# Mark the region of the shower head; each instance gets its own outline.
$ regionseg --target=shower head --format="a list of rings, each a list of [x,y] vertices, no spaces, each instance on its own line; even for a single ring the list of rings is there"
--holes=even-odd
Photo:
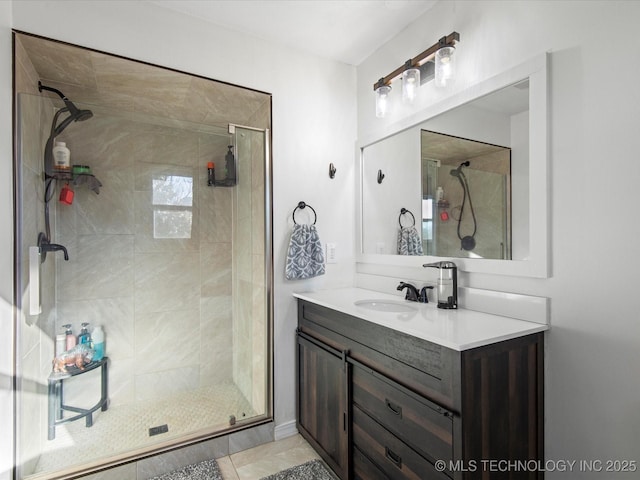
[[[66,123],[65,127],[72,121],[84,121],[92,117],[93,113],[89,110],[81,110],[76,107],[62,92],[52,87],[45,86],[39,80],[38,85],[39,92],[42,92],[43,90],[50,91],[57,94],[63,101],[67,110],[70,114],[70,116],[67,120],[66,118],[65,121],[70,119],[70,121]]]
[[[449,174],[456,177],[460,177],[461,174],[463,174],[462,171],[462,167],[465,166],[467,167],[470,166],[470,161],[464,161],[466,162],[462,162],[456,169],[452,169]]]
[[[75,114],[72,114],[73,117],[74,115],[75,121],[84,121],[89,119],[93,117],[93,114],[91,110],[85,110],[77,110]]]

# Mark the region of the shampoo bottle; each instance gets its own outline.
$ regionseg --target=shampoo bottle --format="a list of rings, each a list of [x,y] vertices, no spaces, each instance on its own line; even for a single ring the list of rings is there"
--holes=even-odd
[[[67,330],[65,330],[66,342],[66,349],[67,351],[72,349],[76,344],[76,338],[73,334],[72,329],[72,325],[70,324],[66,324],[62,326]]]
[[[72,331],[72,324],[66,324],[62,326],[65,328],[65,339],[66,343],[65,346],[67,351],[73,349],[76,345],[76,338]],[[66,365],[73,365],[75,361],[74,356],[69,356],[66,361]]]
[[[93,361],[100,361],[103,359],[105,352],[105,336],[101,326],[97,326],[93,328],[92,336],[93,344],[93,348],[95,352],[93,359]]]
[[[87,328],[89,324],[90,323],[84,322],[80,325],[82,326],[80,334],[78,336],[78,344],[89,344],[91,340],[91,337],[89,333]]]
[[[71,167],[70,162],[70,150],[66,146],[66,142],[56,142],[52,150],[54,163],[54,170],[61,172],[69,172]]]

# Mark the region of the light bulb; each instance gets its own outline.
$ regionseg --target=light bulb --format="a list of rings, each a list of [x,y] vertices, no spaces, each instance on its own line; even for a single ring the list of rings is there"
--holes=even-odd
[[[420,70],[417,68],[409,68],[404,71],[402,75],[402,94],[403,102],[410,103],[414,100],[417,95],[418,89],[420,85]]]
[[[375,89],[376,103],[376,117],[381,118],[385,116],[388,112],[390,106],[388,96],[391,91],[391,86],[383,85]]]
[[[438,50],[435,55],[435,84],[439,87],[445,87],[453,83],[455,71],[454,70],[454,56],[455,48],[451,46],[445,46]]]

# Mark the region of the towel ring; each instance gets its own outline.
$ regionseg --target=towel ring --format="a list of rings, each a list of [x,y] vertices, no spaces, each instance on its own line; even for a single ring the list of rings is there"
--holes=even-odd
[[[293,221],[297,226],[297,222],[295,220],[295,214],[296,210],[301,209],[303,209],[307,207],[311,209],[314,215],[314,220],[313,225],[315,225],[317,220],[317,214],[315,210],[309,205],[302,201],[301,200],[293,211],[292,216]]]
[[[400,228],[404,228],[401,223],[402,215],[407,214],[411,215],[413,221],[413,225],[415,228],[415,218],[412,212],[405,208],[401,208],[400,214],[398,218],[398,223],[399,221]]]

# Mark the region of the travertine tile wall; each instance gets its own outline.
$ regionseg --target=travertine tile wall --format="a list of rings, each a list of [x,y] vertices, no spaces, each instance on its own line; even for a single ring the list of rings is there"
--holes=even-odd
[[[70,128],[63,134],[72,153],[72,163],[86,164],[103,184],[99,195],[85,188],[77,187],[73,206],[59,206],[58,238],[68,248],[71,259],[58,267],[58,324],[73,322],[76,331],[82,321],[103,325],[107,340],[107,353],[110,358],[110,397],[112,406],[161,397],[171,393],[231,381],[232,325],[231,296],[232,199],[230,189],[206,187],[206,162],[224,157],[229,137],[223,132],[201,132],[137,122],[131,119],[111,116],[96,109],[94,118]],[[181,205],[163,205],[154,200],[154,192],[172,178],[186,182],[188,200]],[[179,238],[157,238],[165,234],[154,223],[155,217],[165,211],[191,216],[185,230],[177,233]],[[96,379],[87,375],[69,385],[69,397],[95,390]],[[175,200],[184,192],[174,192]]]

